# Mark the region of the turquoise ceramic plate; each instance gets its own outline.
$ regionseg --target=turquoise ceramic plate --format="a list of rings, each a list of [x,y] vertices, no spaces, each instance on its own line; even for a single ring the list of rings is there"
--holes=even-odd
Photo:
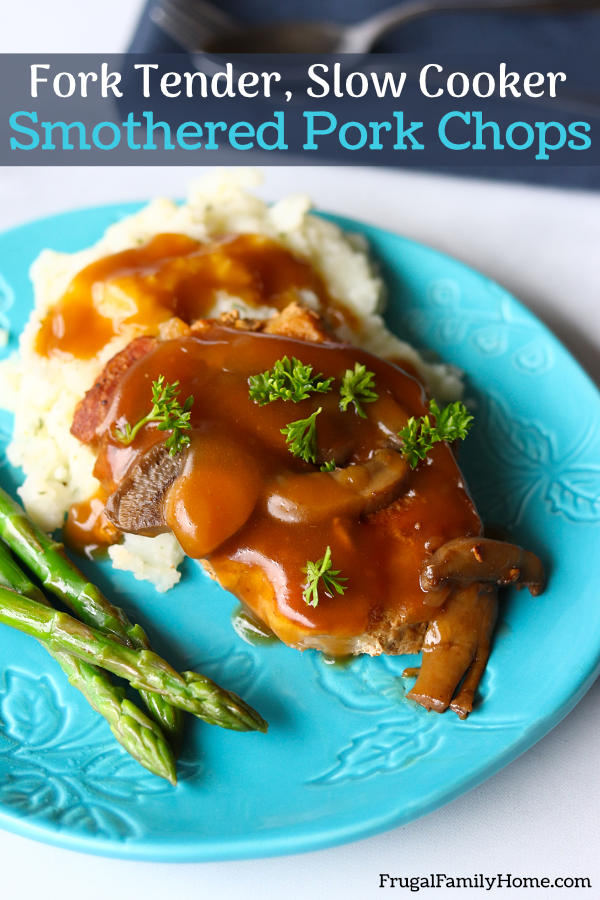
[[[234,600],[188,563],[181,586],[164,596],[130,576],[94,566],[94,577],[154,636],[155,644],[180,667],[204,670],[249,699],[270,721],[269,735],[231,733],[199,724],[190,726],[175,790],[132,762],[35,641],[0,627],[0,826],[16,832],[77,850],[137,859],[187,861],[264,856],[316,849],[371,835],[428,813],[484,780],[536,742],[574,706],[597,675],[600,653],[598,525],[600,518],[600,398],[587,376],[546,328],[503,289],[455,261],[392,234],[343,219],[341,224],[365,235],[384,270],[390,293],[388,319],[395,332],[433,350],[466,371],[477,423],[464,447],[463,466],[484,519],[506,527],[517,540],[541,554],[550,572],[549,590],[537,600],[525,592],[505,594],[495,646],[481,689],[481,704],[466,722],[424,711],[404,698],[401,674],[407,658],[358,659],[345,669],[327,666],[316,652],[299,653],[281,646],[252,647],[239,640],[229,624]],[[31,309],[28,266],[44,246],[71,252],[94,242],[108,225],[135,210],[134,204],[85,210],[35,222],[0,236],[0,325],[11,329],[10,351]],[[12,489],[21,476],[2,460],[0,479]],[[9,439],[11,421],[7,415],[0,420],[2,450]]]

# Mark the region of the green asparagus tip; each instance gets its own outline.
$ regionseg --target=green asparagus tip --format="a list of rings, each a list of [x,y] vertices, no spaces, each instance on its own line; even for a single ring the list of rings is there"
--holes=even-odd
[[[207,677],[192,671],[186,671],[181,674],[193,696],[205,704],[205,720],[225,728],[238,731],[260,731],[264,733],[268,730],[268,724],[258,712],[235,693],[221,687]]]
[[[113,689],[120,692],[120,715],[111,729],[115,736],[138,761],[143,766],[154,774],[166,780],[175,786],[177,781],[175,757],[159,726],[126,697],[123,688]]]

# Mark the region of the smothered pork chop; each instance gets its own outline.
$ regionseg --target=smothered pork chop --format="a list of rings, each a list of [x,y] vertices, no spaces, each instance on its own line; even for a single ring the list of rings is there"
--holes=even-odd
[[[111,360],[76,410],[72,434],[95,447],[104,513],[95,519],[94,528],[152,536],[171,530],[187,554],[202,561],[208,571],[286,643],[297,648],[317,648],[332,655],[424,652],[422,664],[410,696],[428,708],[443,711],[449,705],[462,717],[467,716],[490,650],[499,583],[527,583],[534,594],[543,589],[543,575],[538,558],[514,546],[482,538],[482,525],[450,446],[431,426],[445,424],[447,437],[464,437],[470,418],[458,402],[443,410],[428,404],[423,386],[413,374],[353,346],[335,340],[317,314],[294,303],[269,320],[246,320],[234,314],[196,321],[190,326],[174,321],[161,337],[139,337]]]
[[[112,225],[96,245],[73,255],[44,251],[32,269],[36,306],[20,340],[20,356],[0,366],[0,398],[16,415],[8,457],[26,476],[20,492],[29,515],[48,532],[61,527],[70,546],[85,551],[105,546],[112,563],[165,591],[177,583],[184,554],[201,560],[206,569],[287,644],[337,655],[424,652],[412,697],[428,708],[468,713],[490,649],[498,583],[526,583],[534,593],[543,589],[542,567],[534,556],[513,546],[487,540],[453,453],[472,421],[461,400],[461,376],[451,366],[429,362],[387,329],[381,316],[384,286],[361,241],[310,211],[306,197],[289,197],[269,206],[244,188],[245,173],[213,173],[196,186],[184,205],[161,200]]]

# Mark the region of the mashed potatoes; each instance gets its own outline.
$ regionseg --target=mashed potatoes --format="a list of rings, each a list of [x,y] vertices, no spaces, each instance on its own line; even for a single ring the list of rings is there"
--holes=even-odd
[[[257,233],[274,239],[298,256],[310,262],[321,275],[331,296],[361,317],[358,331],[341,330],[338,335],[382,356],[399,357],[413,363],[439,400],[455,399],[462,392],[458,372],[447,366],[426,364],[413,348],[390,333],[381,319],[384,287],[370,260],[363,240],[309,213],[310,204],[306,196],[289,196],[269,207],[249,190],[260,180],[255,172],[237,170],[230,172],[214,172],[193,186],[187,203],[181,205],[159,198],[137,213],[110,227],[96,245],[72,255],[45,250],[31,268],[36,305],[21,338],[19,355],[0,365],[0,396],[2,404],[15,413],[14,435],[7,451],[11,464],[22,467],[26,478],[19,492],[30,515],[49,531],[60,526],[70,505],[90,497],[99,486],[93,475],[94,453],[69,433],[75,407],[110,358],[136,336],[135,326],[114,338],[91,360],[41,357],[34,349],[36,333],[48,309],[59,300],[74,275],[88,264],[104,256],[142,244],[158,233],[182,233],[203,242],[228,233]],[[169,589],[180,579],[178,569],[184,554],[171,534],[154,538],[126,535],[123,542],[108,549],[115,568],[132,571],[136,578],[152,581],[160,592]],[[219,292],[211,316],[233,308],[246,312],[242,299]],[[318,309],[319,299],[308,290],[299,298],[307,305]],[[262,317],[275,313],[275,309],[254,307],[247,313]]]

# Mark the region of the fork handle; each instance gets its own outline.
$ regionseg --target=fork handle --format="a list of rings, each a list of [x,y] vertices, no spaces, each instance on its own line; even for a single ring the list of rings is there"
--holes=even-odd
[[[226,12],[206,0],[163,0],[150,9],[150,20],[173,40],[181,46],[188,50],[196,49],[222,33],[230,31],[239,26],[238,22]]]
[[[439,12],[480,12],[491,11],[524,12],[545,12],[552,11],[569,12],[600,9],[600,0],[409,0],[409,2],[393,7],[347,29],[344,38],[342,52],[367,52],[379,38],[388,32],[415,19]]]

